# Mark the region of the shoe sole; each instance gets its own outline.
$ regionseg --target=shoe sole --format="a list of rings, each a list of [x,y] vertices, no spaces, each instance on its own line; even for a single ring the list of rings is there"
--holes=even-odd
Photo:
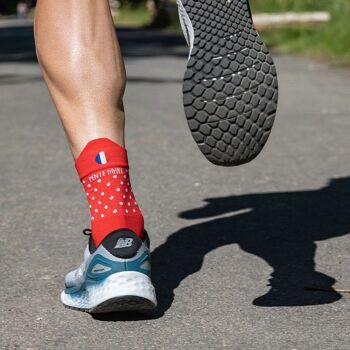
[[[93,314],[98,313],[122,312],[135,311],[143,311],[154,310],[156,307],[156,305],[148,299],[131,295],[129,296],[117,297],[109,299],[98,305],[92,308],[86,309],[88,308],[81,308],[72,306],[64,305],[68,308],[74,310],[81,311]]]
[[[154,288],[149,277],[139,272],[127,271],[113,274],[98,283],[87,283],[85,289],[72,293],[68,293],[64,290],[61,294],[61,300],[64,305],[71,309],[92,313],[120,312],[121,311],[138,311],[151,310],[156,308],[157,302]]]
[[[208,0],[181,0],[183,6],[193,27],[194,39],[192,48],[184,77],[183,90],[183,99],[185,114],[193,137],[201,151],[209,161],[217,165],[226,166],[235,166],[251,161],[260,153],[268,138],[274,121],[277,108],[278,92],[278,86],[275,65],[266,47],[260,38],[253,25],[248,0],[220,0],[216,1]]]

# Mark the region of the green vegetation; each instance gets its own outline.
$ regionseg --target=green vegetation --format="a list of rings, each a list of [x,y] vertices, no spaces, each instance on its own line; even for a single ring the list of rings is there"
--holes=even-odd
[[[350,64],[350,0],[251,0],[252,9],[254,13],[263,12],[302,11],[327,11],[331,13],[331,21],[327,23],[315,25],[306,24],[300,25],[291,25],[287,27],[276,27],[264,30],[261,33],[269,46],[280,51],[306,54],[324,56],[334,59],[338,62]]]
[[[253,13],[265,12],[310,11],[328,11],[331,15],[331,21],[327,23],[317,24],[296,24],[285,26],[273,27],[262,30],[261,34],[269,47],[282,52],[305,54],[315,56],[326,57],[341,63],[350,64],[350,0],[250,0]],[[116,20],[119,25],[143,26],[151,23],[151,17],[146,8],[145,3],[141,0],[137,0],[137,4],[133,6],[131,0],[124,0]],[[179,27],[178,23],[173,23],[166,30],[179,31]]]
[[[344,0],[250,0],[250,2],[253,12],[276,12],[299,11],[319,11],[328,10],[329,6],[333,3],[349,2],[347,0],[343,1]]]
[[[149,12],[146,8],[146,3],[141,3],[133,6],[130,2],[125,2],[120,8],[114,18],[115,23],[119,26],[121,25],[124,26],[141,27],[147,25],[151,22],[151,16]]]

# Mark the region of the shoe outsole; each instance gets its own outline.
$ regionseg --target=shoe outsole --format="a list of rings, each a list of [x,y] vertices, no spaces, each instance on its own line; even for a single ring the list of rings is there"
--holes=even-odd
[[[140,312],[145,311],[155,310],[156,306],[153,302],[145,298],[129,295],[131,296],[125,296],[112,298],[103,302],[100,304],[92,308],[81,308],[65,305],[66,308],[70,309],[84,312],[92,314],[103,313],[136,311]]]
[[[181,0],[193,27],[194,35],[193,48],[191,52],[184,77],[183,90],[183,100],[185,112],[192,135],[201,151],[209,161],[217,165],[226,166],[235,166],[251,161],[260,153],[268,138],[274,121],[277,108],[278,92],[278,86],[275,65],[266,47],[262,41],[253,25],[248,0]]]

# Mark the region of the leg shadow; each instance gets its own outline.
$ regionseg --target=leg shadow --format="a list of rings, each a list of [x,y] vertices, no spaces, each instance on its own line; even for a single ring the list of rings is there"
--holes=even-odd
[[[159,302],[159,313],[163,314],[172,304],[174,297],[174,291],[185,278],[201,269],[205,255],[216,248],[230,244],[238,244],[240,248],[263,259],[274,269],[269,281],[270,291],[264,295],[258,296],[252,303],[257,306],[302,306],[332,303],[340,299],[341,295],[336,292],[330,293],[305,291],[305,287],[315,285],[331,289],[336,279],[316,271],[314,259],[316,248],[315,242],[347,234],[350,230],[350,213],[348,207],[350,192],[350,177],[333,180],[325,187],[318,190],[254,194],[206,199],[203,207],[180,213],[180,217],[187,219],[209,218],[224,214],[237,213],[229,217],[214,219],[208,222],[188,226],[170,235],[166,242],[155,249],[152,255],[153,268],[153,279],[157,290]]]

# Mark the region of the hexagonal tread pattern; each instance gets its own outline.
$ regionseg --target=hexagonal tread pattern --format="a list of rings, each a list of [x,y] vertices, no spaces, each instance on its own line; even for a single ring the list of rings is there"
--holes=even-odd
[[[233,166],[248,162],[257,156],[265,145],[271,130],[276,113],[278,96],[278,86],[275,66],[267,49],[261,40],[253,25],[247,0],[181,0],[191,21],[194,31],[194,42],[184,77],[183,90],[183,101],[188,124],[194,138],[203,154],[214,164],[225,166]]]

